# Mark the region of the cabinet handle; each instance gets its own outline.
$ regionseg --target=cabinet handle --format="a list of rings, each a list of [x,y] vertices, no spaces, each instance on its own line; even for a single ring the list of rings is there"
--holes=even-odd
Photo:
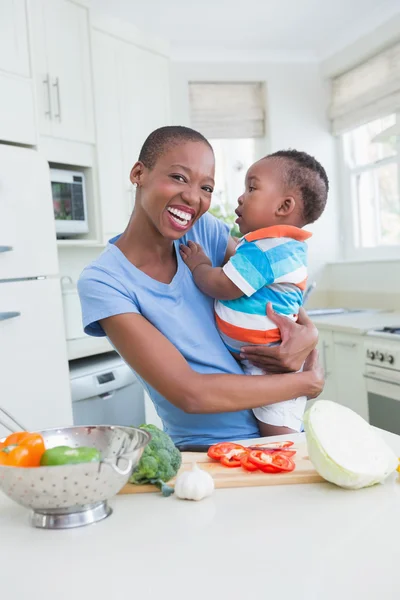
[[[350,348],[355,348],[357,344],[353,342],[354,343],[350,342],[335,341],[335,344],[339,346]]]
[[[328,370],[327,358],[326,353],[326,349],[330,346],[325,342],[323,342],[322,345],[322,352],[323,366],[326,379],[330,374],[330,373]]]
[[[17,317],[21,315],[21,313],[17,311],[11,311],[9,312],[0,312],[0,321],[3,321],[11,319]]]
[[[57,118],[61,123],[61,112],[60,93],[60,89],[59,78],[57,77],[56,76],[53,86],[56,90],[57,106],[57,113],[55,113],[55,118]]]
[[[11,246],[4,246],[0,245],[0,253],[3,253],[8,252],[13,250],[13,247]]]
[[[50,84],[50,79],[49,74],[46,74],[46,76],[43,82],[45,94],[45,107],[47,103],[47,110],[44,111],[45,116],[49,118],[51,121],[52,115],[51,103]]]

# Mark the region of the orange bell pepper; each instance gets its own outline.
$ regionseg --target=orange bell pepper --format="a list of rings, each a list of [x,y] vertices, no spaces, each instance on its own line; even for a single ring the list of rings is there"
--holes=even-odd
[[[39,466],[41,457],[45,451],[45,446],[43,438],[40,434],[36,433],[22,432],[17,432],[10,435],[6,438],[4,442],[0,442],[0,465],[15,467],[34,467]]]

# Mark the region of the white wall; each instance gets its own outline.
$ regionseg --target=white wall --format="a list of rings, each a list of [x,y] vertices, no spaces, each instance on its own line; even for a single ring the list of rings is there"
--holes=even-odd
[[[310,278],[320,278],[323,267],[327,262],[337,260],[340,255],[338,229],[337,197],[335,188],[336,172],[335,147],[334,141],[329,132],[329,126],[326,115],[329,98],[328,82],[320,75],[318,64],[226,63],[173,63],[171,67],[171,99],[172,119],[174,124],[190,125],[190,116],[188,90],[188,81],[264,81],[266,88],[266,105],[268,126],[267,137],[259,142],[259,156],[281,149],[292,148],[306,151],[315,156],[324,166],[332,183],[327,208],[321,220],[309,228],[315,234],[310,241]]]

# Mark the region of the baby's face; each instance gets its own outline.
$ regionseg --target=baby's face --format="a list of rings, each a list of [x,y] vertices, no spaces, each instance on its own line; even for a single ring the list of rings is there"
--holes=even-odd
[[[279,224],[281,221],[277,212],[284,198],[284,186],[282,178],[282,171],[279,165],[279,161],[272,159],[262,159],[251,166],[247,173],[245,183],[245,190],[238,200],[238,209],[235,211],[239,218],[236,221],[243,236],[244,235],[255,230]]]

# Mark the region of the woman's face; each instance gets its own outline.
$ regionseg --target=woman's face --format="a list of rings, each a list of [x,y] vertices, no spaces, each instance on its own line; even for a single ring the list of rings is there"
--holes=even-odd
[[[214,176],[215,166],[214,155],[209,146],[201,142],[183,142],[170,147],[160,156],[152,169],[148,169],[140,163],[136,163],[131,172],[131,179],[133,183],[137,183],[139,192],[137,196],[141,208],[162,236],[172,240],[181,238],[209,208],[214,187]]]

